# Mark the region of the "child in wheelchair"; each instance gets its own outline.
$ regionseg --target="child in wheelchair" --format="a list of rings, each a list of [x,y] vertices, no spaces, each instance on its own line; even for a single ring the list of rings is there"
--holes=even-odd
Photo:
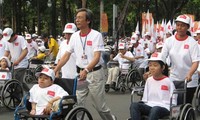
[[[60,99],[64,96],[68,95],[68,94],[63,88],[56,84],[54,84],[55,76],[55,74],[53,70],[48,68],[44,68],[41,72],[36,73],[36,77],[38,77],[38,84],[35,84],[30,90],[30,97],[29,102],[31,102],[31,109],[30,114],[33,115],[47,115],[51,113],[51,111],[56,111],[58,108],[58,104]]]
[[[5,81],[3,80],[7,80],[11,79],[11,73],[9,68],[11,67],[11,63],[9,59],[7,57],[3,56],[2,58],[1,56],[0,63],[0,87],[4,85]]]
[[[11,63],[9,59],[7,57],[3,56],[2,58],[1,56],[0,63],[0,71],[2,71],[2,73],[0,77],[0,79],[11,79],[11,73],[9,71],[11,70],[9,68],[11,67]]]
[[[39,48],[38,46],[38,51],[37,56],[35,56],[32,58],[30,59],[35,60],[39,60],[37,61],[41,60],[39,61],[44,61],[46,56],[45,51],[46,50],[45,46],[40,46]]]
[[[105,88],[106,87],[110,87],[110,84],[112,88],[114,88],[116,84],[117,80],[117,76],[119,75],[121,69],[122,70],[129,69],[131,65],[130,62],[134,61],[134,59],[133,54],[129,51],[126,50],[126,43],[121,42],[120,44],[119,42],[118,50],[119,48],[119,52],[113,59],[113,61],[117,61],[119,62],[119,66],[115,66],[115,67],[108,68],[108,78],[106,84]]]
[[[168,77],[168,68],[164,61],[161,58],[161,54],[159,53],[153,53],[150,59],[148,59],[149,63],[148,62],[149,67],[149,71],[150,71],[152,76],[147,79],[145,84],[144,93],[141,101],[139,102],[135,102],[131,103],[130,110],[131,120],[141,120],[144,115],[148,116],[150,120],[157,120],[162,117],[170,115],[170,97],[172,96],[173,92],[175,89],[175,87],[173,83]],[[173,97],[172,104],[175,105],[177,104],[177,97],[175,94]]]

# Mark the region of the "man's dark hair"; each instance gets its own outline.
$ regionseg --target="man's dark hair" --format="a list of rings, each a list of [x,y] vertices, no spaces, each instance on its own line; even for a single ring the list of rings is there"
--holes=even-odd
[[[91,29],[93,22],[93,12],[89,9],[83,8],[81,8],[77,10],[76,15],[80,12],[86,12],[86,20],[90,21],[89,26]]]

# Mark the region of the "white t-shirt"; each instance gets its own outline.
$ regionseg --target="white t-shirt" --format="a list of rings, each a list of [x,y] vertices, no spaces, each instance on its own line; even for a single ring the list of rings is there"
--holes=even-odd
[[[200,60],[200,54],[197,42],[191,37],[189,36],[184,40],[179,40],[174,36],[172,36],[167,39],[166,40],[162,49],[162,57],[164,61],[168,57],[168,55],[171,62],[170,77],[171,80],[176,81],[184,81],[192,65],[192,63]],[[194,87],[198,86],[198,75],[197,70],[192,76],[192,81],[187,84],[188,87]]]
[[[16,40],[11,43],[7,42],[7,44],[5,50],[10,52],[11,58],[11,62],[13,62],[17,60],[21,54],[22,50],[26,49],[27,47],[26,41],[23,36],[18,35],[16,39]],[[27,55],[16,67],[15,65],[15,69],[20,68],[27,68],[28,66],[28,62]]]
[[[170,98],[172,94],[175,89],[175,87],[172,81],[167,77],[162,78],[158,80],[155,80],[152,75],[152,77],[150,77],[146,80],[144,92],[142,100],[144,103],[152,107],[155,106],[160,106],[165,108],[169,110],[170,110]],[[176,105],[177,103],[177,95],[174,95],[172,101],[173,105]]]
[[[150,40],[146,40],[146,41],[148,45],[148,47],[151,53],[155,52],[155,46],[156,42],[154,38],[153,40],[152,36]]]
[[[198,70],[199,73],[200,71],[200,61],[199,64],[197,71]],[[198,43],[198,47],[200,51],[200,43]]]
[[[1,39],[0,42],[0,59],[3,55],[4,56],[6,44],[6,41],[3,39]]]
[[[134,57],[141,56],[145,57],[145,52],[143,47],[141,47],[143,46],[139,44],[136,48],[135,46],[133,52]],[[135,65],[141,68],[141,66],[140,65],[144,62],[145,58],[138,58],[140,59],[136,59],[134,63],[137,64]]]
[[[63,88],[58,85],[54,84],[48,87],[44,88],[39,87],[39,84],[35,84],[30,90],[29,93],[30,91],[30,97],[29,101],[32,102],[36,103],[36,115],[41,115],[44,109],[48,103],[48,101],[49,101],[53,98],[58,96],[62,98],[63,96],[67,96],[68,94]]]
[[[28,59],[32,58],[32,57],[37,55],[38,46],[36,42],[34,41],[33,41],[30,43],[27,42],[28,53],[27,56]]]
[[[130,62],[130,61],[124,58],[122,58],[120,54],[122,53],[118,53],[113,59],[114,61],[118,61],[119,63],[119,67],[123,69],[129,69],[131,65],[132,64],[126,62],[129,62]],[[133,54],[129,51],[125,51],[127,52],[123,55],[129,57],[134,58]]]
[[[68,61],[61,69],[62,74],[62,78],[68,78],[73,79],[75,78],[77,74],[76,67],[76,58],[74,53],[72,53]],[[67,44],[67,40],[65,40],[61,42],[58,53],[56,59],[56,61],[60,61],[58,60],[61,59],[61,58],[65,53],[66,52],[68,47],[69,47],[69,44]]]
[[[97,51],[104,51],[104,45],[102,35],[101,33],[95,30],[91,29],[91,30],[87,35],[81,36],[80,35],[80,31],[78,31],[73,34],[72,35],[70,39],[69,46],[67,49],[68,52],[72,53],[74,52],[76,56],[76,65],[81,68],[86,68],[90,62],[91,62],[94,57],[94,52]],[[103,61],[102,56],[99,61],[96,66],[96,67],[103,64]],[[83,53],[84,49],[83,51],[84,45],[85,47],[85,54],[87,57],[86,61],[85,59],[84,61],[83,58],[82,59],[84,52]]]

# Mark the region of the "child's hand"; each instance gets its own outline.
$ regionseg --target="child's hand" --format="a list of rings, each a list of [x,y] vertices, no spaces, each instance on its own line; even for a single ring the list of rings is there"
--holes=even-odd
[[[35,115],[36,113],[36,109],[32,109],[30,113],[30,115]]]
[[[43,114],[48,115],[50,114],[53,103],[48,102],[47,106],[46,107],[43,112]]]

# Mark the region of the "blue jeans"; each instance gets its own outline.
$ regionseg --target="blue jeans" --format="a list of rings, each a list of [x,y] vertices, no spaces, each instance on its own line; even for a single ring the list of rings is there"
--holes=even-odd
[[[139,103],[132,103],[130,107],[130,110],[131,120],[140,120],[142,119],[142,115],[144,115],[148,116],[148,120],[158,120],[158,119],[168,115],[170,115],[169,109],[168,111],[166,108],[158,106],[151,107],[141,102],[137,102]]]

